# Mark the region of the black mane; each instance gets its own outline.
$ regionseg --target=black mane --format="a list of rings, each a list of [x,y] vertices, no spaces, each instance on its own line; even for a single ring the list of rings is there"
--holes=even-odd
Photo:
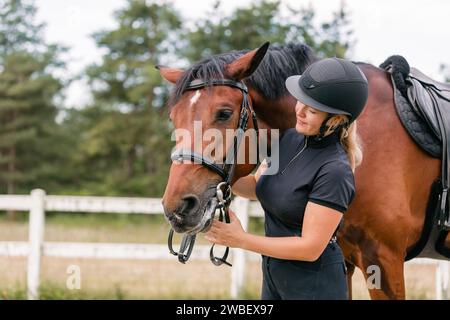
[[[246,84],[252,87],[267,100],[274,100],[286,95],[285,82],[286,78],[292,75],[301,74],[305,70],[308,65],[317,60],[313,52],[307,45],[301,44],[289,44],[281,46],[271,45],[261,63],[257,69],[249,78],[245,79]],[[171,106],[178,102],[184,92],[191,81],[195,79],[201,79],[206,82],[215,79],[225,78],[224,71],[225,66],[250,50],[242,50],[217,55],[207,58],[196,63],[185,72],[182,77],[177,83],[168,105]]]

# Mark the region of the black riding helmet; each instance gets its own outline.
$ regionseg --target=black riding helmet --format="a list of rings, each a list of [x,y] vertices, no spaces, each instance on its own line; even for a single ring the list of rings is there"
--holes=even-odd
[[[348,125],[352,122],[359,116],[363,109],[368,97],[368,82],[365,76],[356,64],[344,59],[336,58],[327,58],[316,62],[312,64],[300,75],[292,76],[286,79],[286,87],[290,93],[298,100],[307,105],[319,110],[330,113],[330,117],[325,120],[324,125],[334,114],[341,114],[348,115],[350,119]],[[321,128],[321,134],[324,130],[325,128]]]

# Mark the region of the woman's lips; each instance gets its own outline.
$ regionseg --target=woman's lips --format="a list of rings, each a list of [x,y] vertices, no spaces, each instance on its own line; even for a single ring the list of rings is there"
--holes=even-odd
[[[299,120],[298,119],[297,124],[299,124],[303,126],[307,125],[306,124],[306,123]]]

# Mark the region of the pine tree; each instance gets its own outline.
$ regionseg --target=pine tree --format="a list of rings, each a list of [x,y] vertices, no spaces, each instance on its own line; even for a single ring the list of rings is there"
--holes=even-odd
[[[310,46],[319,57],[328,57],[333,56],[344,57],[348,49],[353,45],[352,32],[345,4],[341,6],[338,11],[334,13],[332,19],[317,25],[315,21],[315,12],[311,6],[297,9],[290,7],[285,8],[280,1],[271,1],[263,0],[252,4],[248,7],[235,9],[231,14],[225,15],[221,9],[223,1],[216,1],[208,15],[204,18],[197,21],[194,28],[187,32],[184,48],[184,55],[192,62],[213,54],[237,50],[257,48],[268,40],[273,44],[304,43]]]
[[[45,24],[36,23],[35,18],[37,9],[32,1],[20,0],[3,0],[0,4],[0,57],[3,58],[14,52],[21,51],[25,51],[39,47],[42,49],[42,32]]]
[[[117,29],[95,33],[94,37],[99,47],[107,50],[100,64],[90,66],[87,70],[87,74],[94,98],[94,104],[89,108],[101,110],[102,116],[95,121],[85,133],[79,149],[79,164],[87,169],[88,174],[83,177],[88,192],[99,194],[122,195],[161,196],[168,173],[170,149],[171,145],[167,113],[164,105],[167,97],[167,86],[154,67],[163,61],[165,56],[173,54],[178,33],[181,26],[181,19],[171,5],[161,5],[147,1],[128,0],[125,8],[115,13],[118,24]]]
[[[61,62],[56,58],[62,49],[54,45],[46,45],[41,36],[44,25],[35,23],[36,8],[32,2],[23,0],[6,0],[0,6],[0,144],[0,192],[9,194],[20,193],[29,193],[30,189],[39,186],[38,182],[46,164],[43,159],[56,126],[55,118],[57,113],[57,108],[54,101],[56,96],[62,88],[62,82],[54,77],[51,71],[60,66]]]

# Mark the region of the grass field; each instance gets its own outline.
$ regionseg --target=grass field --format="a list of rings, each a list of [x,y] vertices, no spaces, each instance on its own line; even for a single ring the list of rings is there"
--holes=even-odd
[[[56,258],[43,256],[41,282],[41,299],[230,299],[231,268],[214,266],[208,261],[190,261],[184,266],[175,261],[110,260]],[[47,214],[45,240],[50,241],[93,242],[164,243],[169,229],[162,216],[90,214]],[[0,257],[0,299],[25,299],[26,257]],[[405,266],[408,299],[435,299],[435,267],[424,265]],[[4,215],[0,215],[0,241],[26,241],[28,233],[27,214],[22,214],[14,221],[7,220]],[[249,299],[259,299],[261,279],[260,263],[255,260],[247,263],[245,292],[242,298]],[[81,289],[70,290],[66,288],[67,268],[71,265],[78,265],[81,271]],[[354,299],[369,299],[362,273],[358,270],[354,275],[353,288]],[[262,233],[262,223],[260,219],[251,219],[249,229],[253,232]],[[198,243],[207,244],[205,240],[199,237]]]

